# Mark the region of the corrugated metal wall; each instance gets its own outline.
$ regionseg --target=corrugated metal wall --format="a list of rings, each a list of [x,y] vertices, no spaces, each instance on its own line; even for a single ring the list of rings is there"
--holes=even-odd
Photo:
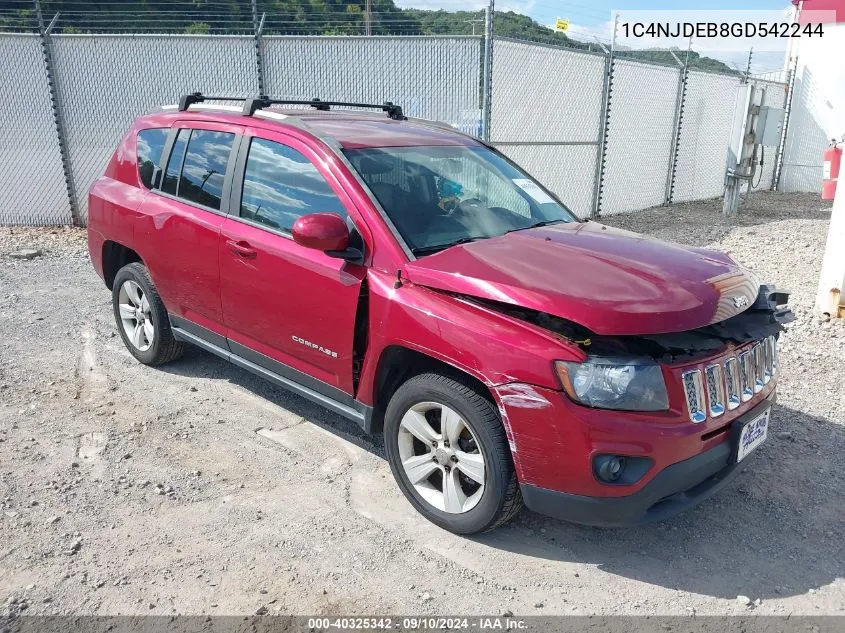
[[[797,61],[791,109],[780,184],[782,191],[805,191],[820,192],[823,178],[823,154],[832,139],[839,141],[845,139],[845,65],[842,60],[845,55],[845,24],[824,24],[824,38],[801,38],[796,44]],[[843,177],[840,171],[840,188]]]

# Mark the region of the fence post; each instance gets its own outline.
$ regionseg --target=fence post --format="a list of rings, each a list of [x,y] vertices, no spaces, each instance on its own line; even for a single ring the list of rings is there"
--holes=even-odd
[[[614,19],[614,26],[611,47],[609,51],[599,43],[605,51],[604,79],[600,115],[600,122],[594,182],[593,201],[590,217],[597,220],[601,214],[601,201],[604,185],[605,166],[612,96],[613,75],[615,66],[615,48],[616,32],[618,25],[618,13]]]
[[[485,8],[485,29],[482,89],[482,138],[489,143],[491,136],[492,86],[493,58],[494,20],[494,0],[490,0],[489,6]]]
[[[688,53],[680,69],[680,73],[674,120],[674,131],[670,153],[670,159],[668,169],[665,194],[665,205],[673,203],[674,189],[677,172],[678,152],[683,122],[683,118],[687,88],[688,73],[689,67],[688,65],[689,55]],[[680,60],[675,57],[676,61],[680,64]]]
[[[71,215],[71,221],[74,226],[81,226],[81,222],[77,198],[66,139],[65,127],[62,112],[59,90],[56,82],[53,58],[52,43],[50,35],[59,16],[58,12],[49,25],[45,28],[40,0],[34,0],[43,59],[45,68],[49,94],[66,187]]]
[[[797,70],[797,63],[798,59],[796,55],[792,60],[792,67],[788,69],[787,74],[786,88],[787,92],[784,107],[784,116],[781,134],[776,152],[775,167],[773,174],[772,190],[776,191],[778,190],[781,178],[786,143],[792,107],[794,87]]]
[[[264,49],[263,36],[263,31],[266,14],[262,13],[259,21],[257,5],[257,0],[251,0],[251,4],[253,24],[256,55],[256,62],[258,85],[258,90],[260,95],[266,95],[266,90]]]

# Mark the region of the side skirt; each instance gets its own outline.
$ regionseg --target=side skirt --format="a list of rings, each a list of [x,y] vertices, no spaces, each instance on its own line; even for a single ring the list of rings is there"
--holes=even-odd
[[[227,340],[212,332],[208,332],[208,336],[203,336],[205,329],[181,318],[171,316],[171,328],[175,339],[193,344],[277,385],[299,395],[357,423],[366,432],[371,432],[373,408],[353,400],[347,404],[304,384],[289,376],[284,376],[216,344],[221,342],[225,345]],[[256,359],[262,356],[256,353],[249,355]],[[296,373],[295,369],[286,367],[289,373]],[[325,385],[326,390],[335,390],[329,385]],[[306,376],[313,385],[316,381]]]

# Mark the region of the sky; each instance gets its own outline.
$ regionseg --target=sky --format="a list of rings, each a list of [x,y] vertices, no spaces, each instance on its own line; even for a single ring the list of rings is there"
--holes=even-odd
[[[496,10],[501,11],[511,10],[531,17],[541,24],[552,25],[556,18],[568,18],[570,22],[570,36],[577,39],[592,40],[595,36],[604,41],[609,41],[611,20],[614,11],[618,10],[623,12],[637,10],[676,11],[680,9],[713,10],[769,10],[775,16],[790,6],[790,0],[697,0],[691,3],[683,3],[667,0],[591,0],[587,2],[575,0],[496,0]],[[395,0],[398,6],[428,9],[467,10],[481,9],[488,5],[488,0]],[[757,73],[779,69],[783,66],[785,47],[780,47],[780,41],[777,45],[778,50],[764,50],[758,45],[752,60],[752,71]],[[704,51],[694,42],[692,48],[705,55],[716,58],[744,70],[748,55],[747,50],[733,50],[729,51],[715,50]]]

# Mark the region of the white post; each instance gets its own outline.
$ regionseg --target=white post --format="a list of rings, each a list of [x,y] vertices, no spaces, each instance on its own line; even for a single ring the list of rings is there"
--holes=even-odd
[[[834,318],[839,317],[845,317],[845,246],[845,186],[841,182],[837,190],[832,210],[831,221],[822,266],[815,307],[818,312]]]

